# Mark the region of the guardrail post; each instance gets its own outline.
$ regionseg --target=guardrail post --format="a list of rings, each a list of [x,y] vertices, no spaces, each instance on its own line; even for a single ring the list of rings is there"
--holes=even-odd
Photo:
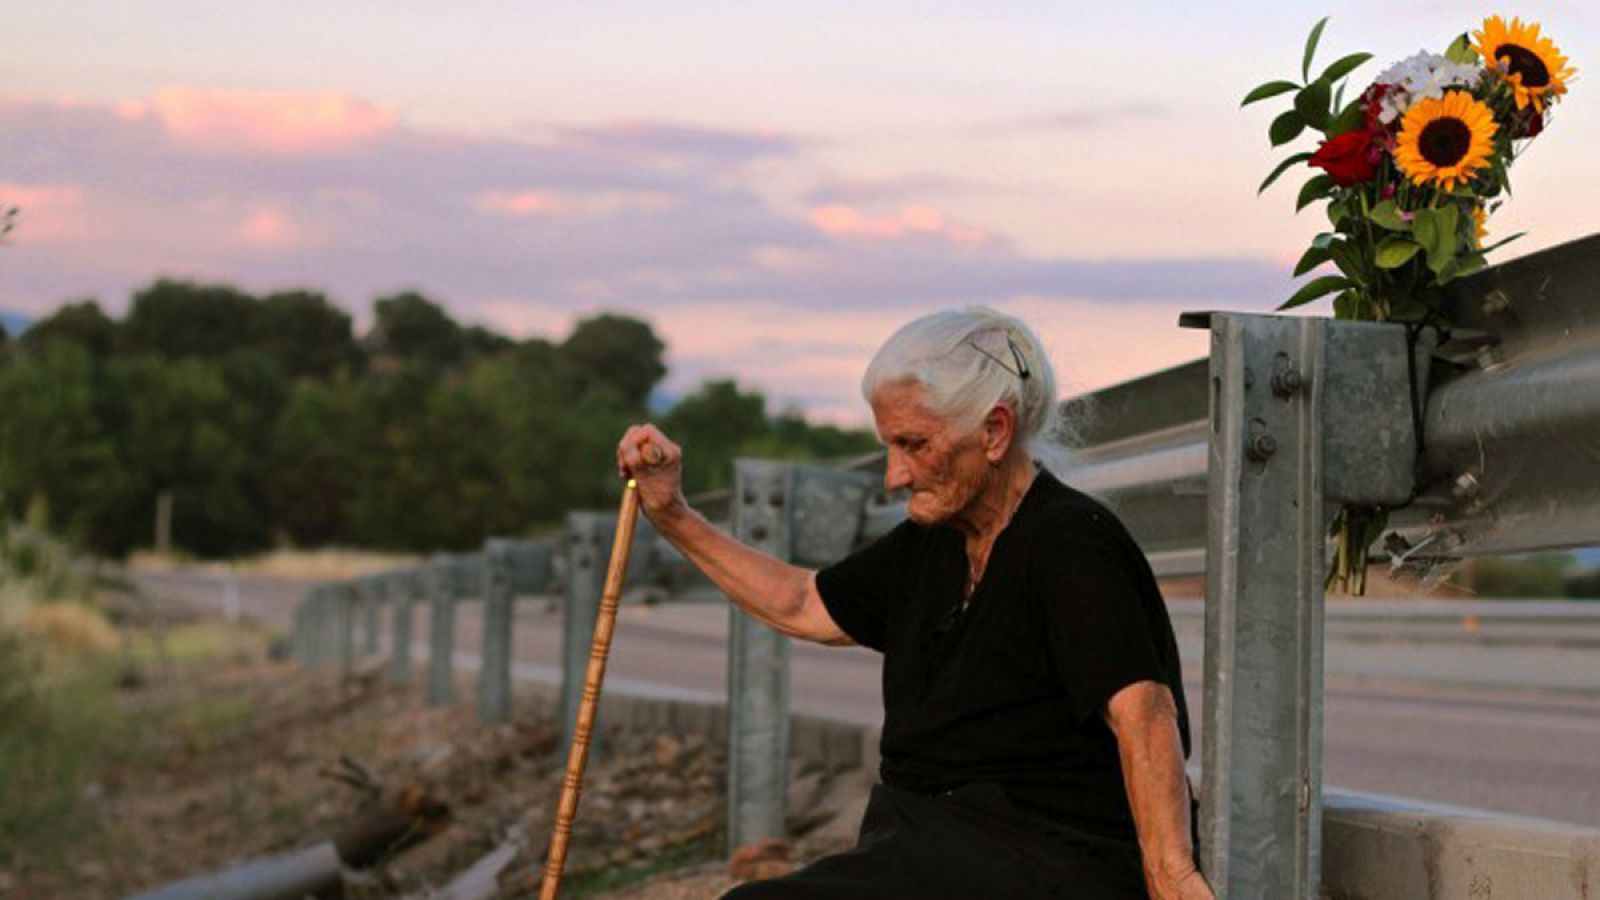
[[[574,732],[605,576],[605,548],[615,528],[615,515],[599,512],[576,511],[567,513],[566,542],[565,590],[562,625],[560,717],[563,747],[569,747]],[[593,754],[601,736],[598,729],[590,740]]]
[[[378,653],[380,647],[380,609],[385,599],[386,589],[386,580],[381,576],[369,575],[363,577],[356,582],[359,594],[363,616],[363,653],[368,654]]]
[[[490,539],[485,546],[482,571],[482,589],[484,604],[482,646],[478,696],[478,716],[481,722],[495,723],[507,721],[510,716],[511,651],[514,614],[514,599],[512,542],[504,539]]]
[[[429,643],[429,664],[427,702],[433,706],[448,704],[453,698],[454,607],[455,587],[454,560],[447,556],[434,556],[423,565],[422,575],[430,612]]]
[[[334,589],[336,647],[338,648],[341,674],[347,677],[354,672],[356,659],[355,612],[355,605],[357,601],[357,585],[352,582],[341,582]]]
[[[331,663],[338,653],[336,627],[335,598],[337,594],[336,585],[324,583],[313,587],[309,643],[313,665],[320,667]]]
[[[310,632],[309,625],[311,618],[312,600],[315,594],[315,587],[308,589],[296,607],[293,615],[290,645],[290,657],[304,667],[311,665],[310,648],[308,642]]]
[[[1202,825],[1204,871],[1221,897],[1314,899],[1320,896],[1324,587],[1327,522],[1324,498],[1363,505],[1400,505],[1410,497],[1416,452],[1407,369],[1411,362],[1402,327],[1290,317],[1215,314],[1211,315],[1211,435],[1209,451]]]
[[[730,640],[728,670],[728,844],[730,850],[764,838],[784,838],[789,726],[788,640],[782,635],[735,607],[730,607]],[[790,559],[794,464],[785,462],[741,459],[734,462],[733,535],[742,542],[784,561]]]
[[[390,601],[392,628],[391,662],[389,676],[391,683],[404,684],[411,680],[411,646],[415,603],[421,592],[421,572],[415,568],[391,572],[387,577],[387,591]]]
[[[1322,373],[1320,322],[1306,319],[1214,315],[1211,324],[1212,435],[1209,456],[1202,820],[1201,836],[1204,870],[1220,897],[1314,900],[1318,882],[1320,814],[1321,638],[1324,535],[1319,404]],[[1298,370],[1304,389],[1284,397],[1268,382],[1279,358]]]

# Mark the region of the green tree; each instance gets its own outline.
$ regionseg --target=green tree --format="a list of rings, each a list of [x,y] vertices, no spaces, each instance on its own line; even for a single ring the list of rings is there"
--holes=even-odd
[[[360,357],[353,336],[351,317],[328,301],[323,293],[308,291],[291,291],[271,294],[262,299],[255,317],[255,332],[253,346],[271,356],[290,378],[310,377],[327,379],[342,368],[353,366]]]
[[[374,302],[375,323],[368,340],[374,353],[390,356],[402,361],[417,362],[433,366],[448,366],[459,362],[466,353],[466,338],[461,327],[438,304],[415,292],[407,292],[378,299]]]
[[[664,418],[663,425],[668,434],[685,448],[684,465],[684,485],[686,491],[697,492],[730,486],[731,480],[731,462],[744,448],[769,434],[765,397],[758,392],[743,393],[733,380],[713,380],[702,383],[695,392],[679,401]]]
[[[561,347],[561,353],[575,379],[579,394],[592,393],[600,389],[612,389],[626,407],[643,410],[652,390],[666,373],[663,355],[665,347],[647,323],[633,318],[611,314],[603,314],[579,322]]]
[[[1528,554],[1474,557],[1462,565],[1462,579],[1468,588],[1477,595],[1491,597],[1554,598],[1566,595],[1569,574],[1576,562],[1572,554],[1564,552],[1540,552]]]
[[[65,304],[49,316],[33,324],[22,337],[20,343],[26,348],[37,348],[53,341],[66,341],[82,346],[94,359],[105,359],[114,349],[118,331],[118,324],[104,314],[96,300],[89,299],[75,303]]]
[[[131,353],[149,353],[172,359],[191,357],[216,357],[253,344],[258,330],[254,320],[261,304],[249,295],[227,285],[202,285],[187,281],[161,279],[134,295],[129,311],[122,324],[121,336],[124,349]]]
[[[61,341],[17,357],[12,363],[0,368],[0,495],[6,507],[0,514],[19,518],[30,504],[43,504],[50,512],[50,525],[81,537],[123,490],[121,469],[113,441],[107,433],[97,409],[94,364],[85,348]]]
[[[328,382],[305,380],[296,383],[286,407],[274,423],[268,454],[264,494],[275,525],[299,546],[318,546],[342,539],[359,537],[349,532],[348,509],[360,469],[356,458],[359,448],[354,384],[343,376]]]
[[[874,432],[860,429],[844,429],[830,424],[814,425],[807,421],[802,412],[796,409],[789,409],[772,421],[772,435],[777,444],[790,449],[786,452],[792,457],[825,460],[841,460],[873,453],[881,448]]]
[[[230,380],[241,377],[220,363],[195,359],[168,361],[147,355],[115,358],[108,368],[108,390],[117,413],[117,434],[126,470],[135,483],[132,500],[133,518],[152,524],[158,495],[170,491],[173,498],[173,538],[176,545],[203,556],[213,557],[259,549],[269,544],[271,529],[252,481],[260,413],[230,390]],[[148,541],[154,529],[134,529]]]
[[[517,345],[514,340],[484,327],[474,325],[465,330],[463,339],[466,355],[473,357],[490,356],[513,350]]]

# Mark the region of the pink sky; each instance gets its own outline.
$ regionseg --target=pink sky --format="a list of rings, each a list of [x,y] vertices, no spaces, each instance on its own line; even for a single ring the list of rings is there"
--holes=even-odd
[[[980,301],[1024,315],[1043,333],[1070,390],[1099,387],[1203,354],[1205,336],[1176,329],[1177,313],[1188,308],[1268,309],[1293,289],[1287,270],[1319,223],[1315,214],[1293,215],[1291,186],[1255,198],[1255,185],[1278,157],[1263,138],[1272,111],[1236,105],[1249,86],[1296,69],[1301,37],[1323,9],[1167,5],[1088,12],[1006,1],[980,13],[955,4],[822,4],[805,12],[763,2],[715,13],[646,3],[599,3],[592,11],[515,11],[476,2],[434,10],[351,6],[298,12],[278,4],[129,3],[113,10],[69,0],[18,14],[7,68],[29,93],[0,95],[0,202],[22,206],[17,230],[0,256],[0,309],[38,318],[63,301],[93,295],[116,314],[131,291],[160,275],[232,281],[250,289],[320,288],[362,320],[374,296],[410,287],[443,301],[457,318],[521,336],[560,336],[577,318],[609,309],[647,318],[667,341],[675,394],[710,376],[730,376],[827,419],[863,421],[854,381],[876,344],[906,318],[940,307]],[[1517,172],[1517,199],[1490,227],[1532,231],[1517,253],[1590,234],[1600,174],[1590,163],[1600,124],[1583,79]],[[1391,60],[1477,24],[1470,14],[1334,2],[1325,58],[1363,48]],[[1539,19],[1581,70],[1599,53],[1597,14],[1581,4],[1531,3],[1517,13]]]

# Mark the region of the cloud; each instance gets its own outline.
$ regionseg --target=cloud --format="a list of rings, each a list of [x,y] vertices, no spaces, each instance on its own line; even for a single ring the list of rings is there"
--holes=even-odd
[[[477,194],[472,205],[480,211],[515,218],[534,216],[549,216],[562,217],[574,215],[606,216],[624,212],[660,212],[669,210],[681,200],[669,191],[636,190],[632,191],[602,191],[586,193],[527,190],[492,190]]]
[[[952,244],[962,246],[978,246],[988,241],[988,235],[982,229],[949,223],[941,213],[928,205],[909,205],[892,214],[874,216],[846,204],[831,204],[814,208],[809,217],[811,223],[817,230],[830,237],[845,239],[883,240],[920,235],[936,236]]]
[[[302,235],[283,212],[272,208],[263,208],[252,214],[239,229],[239,236],[245,244],[256,248],[273,249],[290,247],[302,239]]]
[[[84,207],[84,193],[81,185],[69,183],[30,184],[13,182],[0,182],[0,207],[9,208],[16,207],[19,211],[15,222],[17,231],[11,236],[12,241],[24,238],[29,242],[70,240],[87,236],[88,228]]]
[[[794,139],[766,131],[745,131],[717,129],[673,123],[641,121],[626,121],[597,126],[564,129],[557,133],[561,142],[595,152],[609,152],[662,159],[717,161],[742,161],[764,156],[789,154],[799,146]]]
[[[1070,355],[1099,366],[1131,365],[1153,341],[1138,338],[1129,310],[1160,309],[1147,322],[1168,329],[1179,307],[1263,308],[1288,288],[1281,262],[1240,258],[1080,258],[1026,255],[990,223],[953,217],[945,184],[912,176],[872,183],[838,180],[788,136],[659,123],[552,129],[524,139],[455,136],[415,128],[358,99],[342,98],[320,119],[300,95],[232,95],[189,89],[192,104],[173,104],[170,93],[129,105],[0,102],[0,158],[8,161],[8,199],[25,207],[14,245],[6,249],[7,305],[40,315],[65,298],[96,294],[114,312],[132,291],[160,275],[227,280],[256,291],[301,285],[323,289],[353,307],[400,288],[417,288],[445,302],[457,317],[523,334],[562,335],[577,318],[607,308],[648,317],[669,342],[675,386],[712,374],[744,374],[782,400],[802,400],[838,419],[860,413],[854,382],[875,344],[911,315],[951,305],[1034,303],[1042,316],[1058,306],[1084,327],[1111,330]],[[817,180],[792,205],[767,196],[762,171],[776,163]],[[241,131],[236,141],[212,139],[231,120]],[[53,215],[74,228],[39,232]],[[173,124],[178,107],[188,110],[187,133]]]
[[[1013,120],[990,128],[1010,132],[1050,130],[1083,131],[1103,128],[1109,125],[1118,125],[1137,120],[1159,119],[1170,115],[1169,107],[1151,102],[1134,102],[1114,105],[1076,107],[1038,116]]]
[[[230,91],[184,86],[169,86],[158,90],[148,101],[128,101],[117,106],[118,114],[132,121],[152,116],[173,139],[184,146],[218,152],[254,150],[277,154],[316,154],[347,151],[395,128],[395,113],[339,93],[303,93],[276,91]]]

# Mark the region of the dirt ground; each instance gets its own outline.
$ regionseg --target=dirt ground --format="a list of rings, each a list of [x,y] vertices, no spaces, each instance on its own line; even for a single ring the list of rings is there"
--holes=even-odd
[[[110,760],[83,789],[81,826],[57,858],[14,861],[0,873],[0,896],[35,898],[118,897],[326,839],[401,797],[424,797],[448,807],[448,825],[345,881],[342,895],[355,898],[427,897],[499,846],[514,846],[517,853],[498,878],[500,897],[536,896],[566,759],[548,710],[520,705],[508,725],[478,725],[469,702],[429,709],[417,689],[387,685],[376,665],[345,679],[270,659],[267,636],[237,631],[217,658],[154,670],[120,688],[116,702],[133,721],[147,720],[155,733],[143,736],[144,750]],[[563,880],[563,897],[714,898],[736,882],[723,855],[724,765],[721,749],[702,737],[655,733],[603,734],[600,755],[591,759]],[[791,855],[802,860],[849,845],[859,816],[866,775],[795,769],[791,791],[791,821],[797,841]],[[788,868],[780,847],[740,873],[770,876]],[[471,686],[463,682],[456,695],[470,700]]]

